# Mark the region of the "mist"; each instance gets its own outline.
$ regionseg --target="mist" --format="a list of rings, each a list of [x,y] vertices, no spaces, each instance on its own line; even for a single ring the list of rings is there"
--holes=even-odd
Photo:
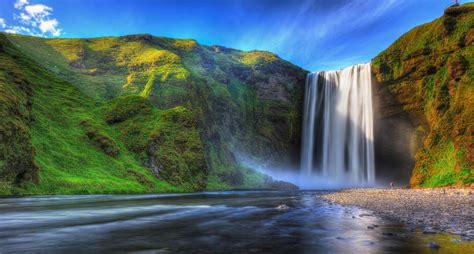
[[[276,166],[271,162],[263,162],[243,153],[239,153],[236,157],[241,166],[252,169],[260,173],[270,176],[275,180],[289,182],[296,185],[303,190],[335,190],[337,189],[352,188],[373,187],[381,184],[358,183],[346,181],[345,179],[336,179],[325,177],[316,173],[309,175],[301,173],[299,168],[283,167]]]

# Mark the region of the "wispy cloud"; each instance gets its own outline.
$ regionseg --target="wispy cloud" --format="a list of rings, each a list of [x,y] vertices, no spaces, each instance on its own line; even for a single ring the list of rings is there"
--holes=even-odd
[[[20,9],[24,6],[28,4],[28,0],[17,0],[14,5],[14,6],[16,9]]]
[[[273,19],[274,22],[257,25],[240,37],[236,44],[237,48],[250,49],[263,49],[272,51],[287,59],[307,59],[305,63],[298,63],[315,68],[339,66],[357,58],[345,59],[339,65],[334,62],[338,52],[342,52],[351,46],[349,42],[339,41],[343,37],[358,29],[366,27],[376,22],[393,9],[403,4],[405,0],[392,0],[382,1],[378,0],[356,1],[352,0],[324,1],[305,0],[293,2],[291,8],[283,6],[278,19]],[[333,65],[322,64],[325,59],[330,58]],[[330,53],[323,48],[331,48]],[[333,44],[337,41],[337,46]]]
[[[13,7],[17,10],[13,14],[13,18],[18,24],[11,25],[7,25],[3,19],[3,27],[0,21],[0,26],[5,32],[12,33],[19,33],[31,35],[44,37],[55,36],[61,36],[62,30],[57,19],[53,17],[53,8],[42,4],[32,4],[27,0],[16,0]]]

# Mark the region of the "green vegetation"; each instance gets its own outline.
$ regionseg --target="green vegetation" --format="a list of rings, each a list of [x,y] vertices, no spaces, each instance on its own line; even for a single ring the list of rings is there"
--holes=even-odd
[[[17,52],[11,50],[8,46],[8,42],[4,36],[0,36],[0,41],[0,141],[0,190],[10,193],[9,189],[10,183],[18,184],[24,181],[38,182],[37,169],[37,165],[33,159],[35,150],[31,141],[32,132],[30,126],[30,124],[33,119],[31,111],[32,105],[31,95],[33,91],[28,82],[24,77],[19,66],[26,64],[15,60],[18,56]]]
[[[434,187],[455,185],[459,186],[472,185],[474,181],[474,144],[473,140],[474,114],[474,4],[471,3],[447,9],[444,16],[430,23],[415,28],[403,36],[386,50],[378,55],[372,62],[374,71],[381,86],[387,86],[391,96],[395,97],[399,103],[400,108],[411,116],[412,122],[418,125],[417,130],[424,135],[420,148],[416,156],[416,163],[411,180],[411,186]]]
[[[128,150],[124,142],[120,140],[120,133],[107,125],[106,120],[99,117],[104,106],[92,100],[67,82],[58,78],[50,72],[44,70],[19,52],[1,35],[2,57],[0,70],[3,78],[1,84],[2,99],[5,98],[2,104],[2,125],[10,128],[2,128],[2,137],[12,136],[13,144],[3,143],[1,148],[2,162],[2,175],[1,194],[44,194],[127,193],[161,192],[186,190],[186,188],[174,186],[153,176],[148,168],[143,166],[136,154]],[[23,94],[12,90],[22,84],[29,88],[28,93]],[[28,162],[30,157],[29,168],[20,164]],[[6,79],[6,77],[16,77],[17,81]],[[29,116],[28,122],[19,118]],[[16,176],[13,180],[9,175]],[[20,104],[23,100],[25,105]],[[9,115],[4,113],[13,112]]]
[[[127,148],[137,154],[144,165],[151,169],[151,172],[161,179],[174,185],[190,190],[205,190],[207,183],[207,168],[202,143],[198,132],[196,119],[193,113],[181,106],[166,110],[158,110],[147,100],[138,96],[128,96],[113,100],[104,107],[106,121],[121,133],[121,138]]]
[[[250,154],[258,161],[290,166],[298,164],[305,71],[269,52],[259,51],[245,52],[218,46],[203,46],[192,40],[136,35],[87,39],[48,39],[0,33],[0,194],[68,194],[91,193],[132,193],[211,190],[238,188],[261,188],[271,186],[271,179],[241,165],[238,156]],[[442,18],[414,29],[402,37],[373,60],[373,69],[379,81],[398,102],[399,110],[408,113],[416,124],[416,131],[424,135],[411,182],[413,186],[429,187],[473,184],[474,149],[472,140],[474,121],[474,72],[473,68],[474,4],[448,9]]]
[[[145,192],[190,191],[209,189],[252,188],[268,186],[269,182],[263,175],[241,166],[235,155],[234,151],[247,151],[264,160],[288,161],[290,152],[299,148],[299,125],[304,77],[306,72],[270,53],[258,51],[244,52],[215,46],[209,47],[201,46],[193,40],[183,40],[141,35],[87,39],[48,39],[1,33],[1,95],[2,105],[1,135],[6,142],[1,142],[0,153],[1,178],[0,194],[141,193]],[[266,90],[283,89],[284,98],[273,98]]]
[[[255,65],[261,63],[272,62],[278,60],[277,56],[269,52],[263,51],[251,51],[249,52],[244,52],[241,56],[240,61],[245,64],[248,65]]]

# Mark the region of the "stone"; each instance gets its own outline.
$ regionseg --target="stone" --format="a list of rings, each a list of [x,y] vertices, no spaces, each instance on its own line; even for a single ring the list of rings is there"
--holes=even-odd
[[[423,233],[426,234],[435,234],[437,233],[434,229],[430,227],[427,227],[423,229]]]
[[[435,242],[429,242],[428,245],[429,248],[434,249],[439,249],[440,247],[440,245]]]
[[[276,207],[276,209],[280,211],[285,211],[290,209],[290,207],[285,204],[283,204]]]
[[[294,184],[293,184],[289,182],[275,180],[271,183],[271,187],[272,189],[285,190],[299,190],[299,187]]]

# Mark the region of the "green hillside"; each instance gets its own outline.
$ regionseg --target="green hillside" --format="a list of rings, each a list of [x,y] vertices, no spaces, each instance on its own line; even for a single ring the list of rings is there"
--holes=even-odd
[[[2,142],[1,175],[1,193],[113,193],[183,191],[230,188],[263,187],[270,182],[268,178],[242,166],[235,151],[246,151],[255,155],[254,160],[297,161],[302,91],[305,72],[270,53],[258,51],[245,52],[214,46],[210,47],[202,46],[191,40],[180,40],[142,35],[88,39],[46,39],[19,35],[1,34],[1,43],[2,99],[2,134],[7,142]]]
[[[35,194],[62,193],[132,193],[198,190],[205,189],[205,177],[206,167],[202,151],[203,147],[192,113],[181,107],[164,110],[155,109],[149,102],[141,97],[130,96],[104,103],[95,101],[81,92],[71,84],[39,66],[20,52],[1,34],[0,68],[1,78],[0,97],[2,101],[0,127],[1,135],[7,142],[1,142],[0,164],[2,176],[1,193]],[[194,178],[185,183],[168,181],[169,177],[162,175],[156,176],[143,163],[144,152],[142,146],[154,142],[167,147],[165,151],[155,151],[154,157],[171,157],[164,165],[177,171],[180,177]],[[179,153],[179,138],[188,140],[184,146],[190,146],[188,153]],[[141,135],[139,140],[143,144],[136,144],[137,140],[130,142],[131,135]],[[185,165],[181,165],[182,160],[200,169],[189,168]],[[126,133],[128,128],[133,128],[133,133]]]

